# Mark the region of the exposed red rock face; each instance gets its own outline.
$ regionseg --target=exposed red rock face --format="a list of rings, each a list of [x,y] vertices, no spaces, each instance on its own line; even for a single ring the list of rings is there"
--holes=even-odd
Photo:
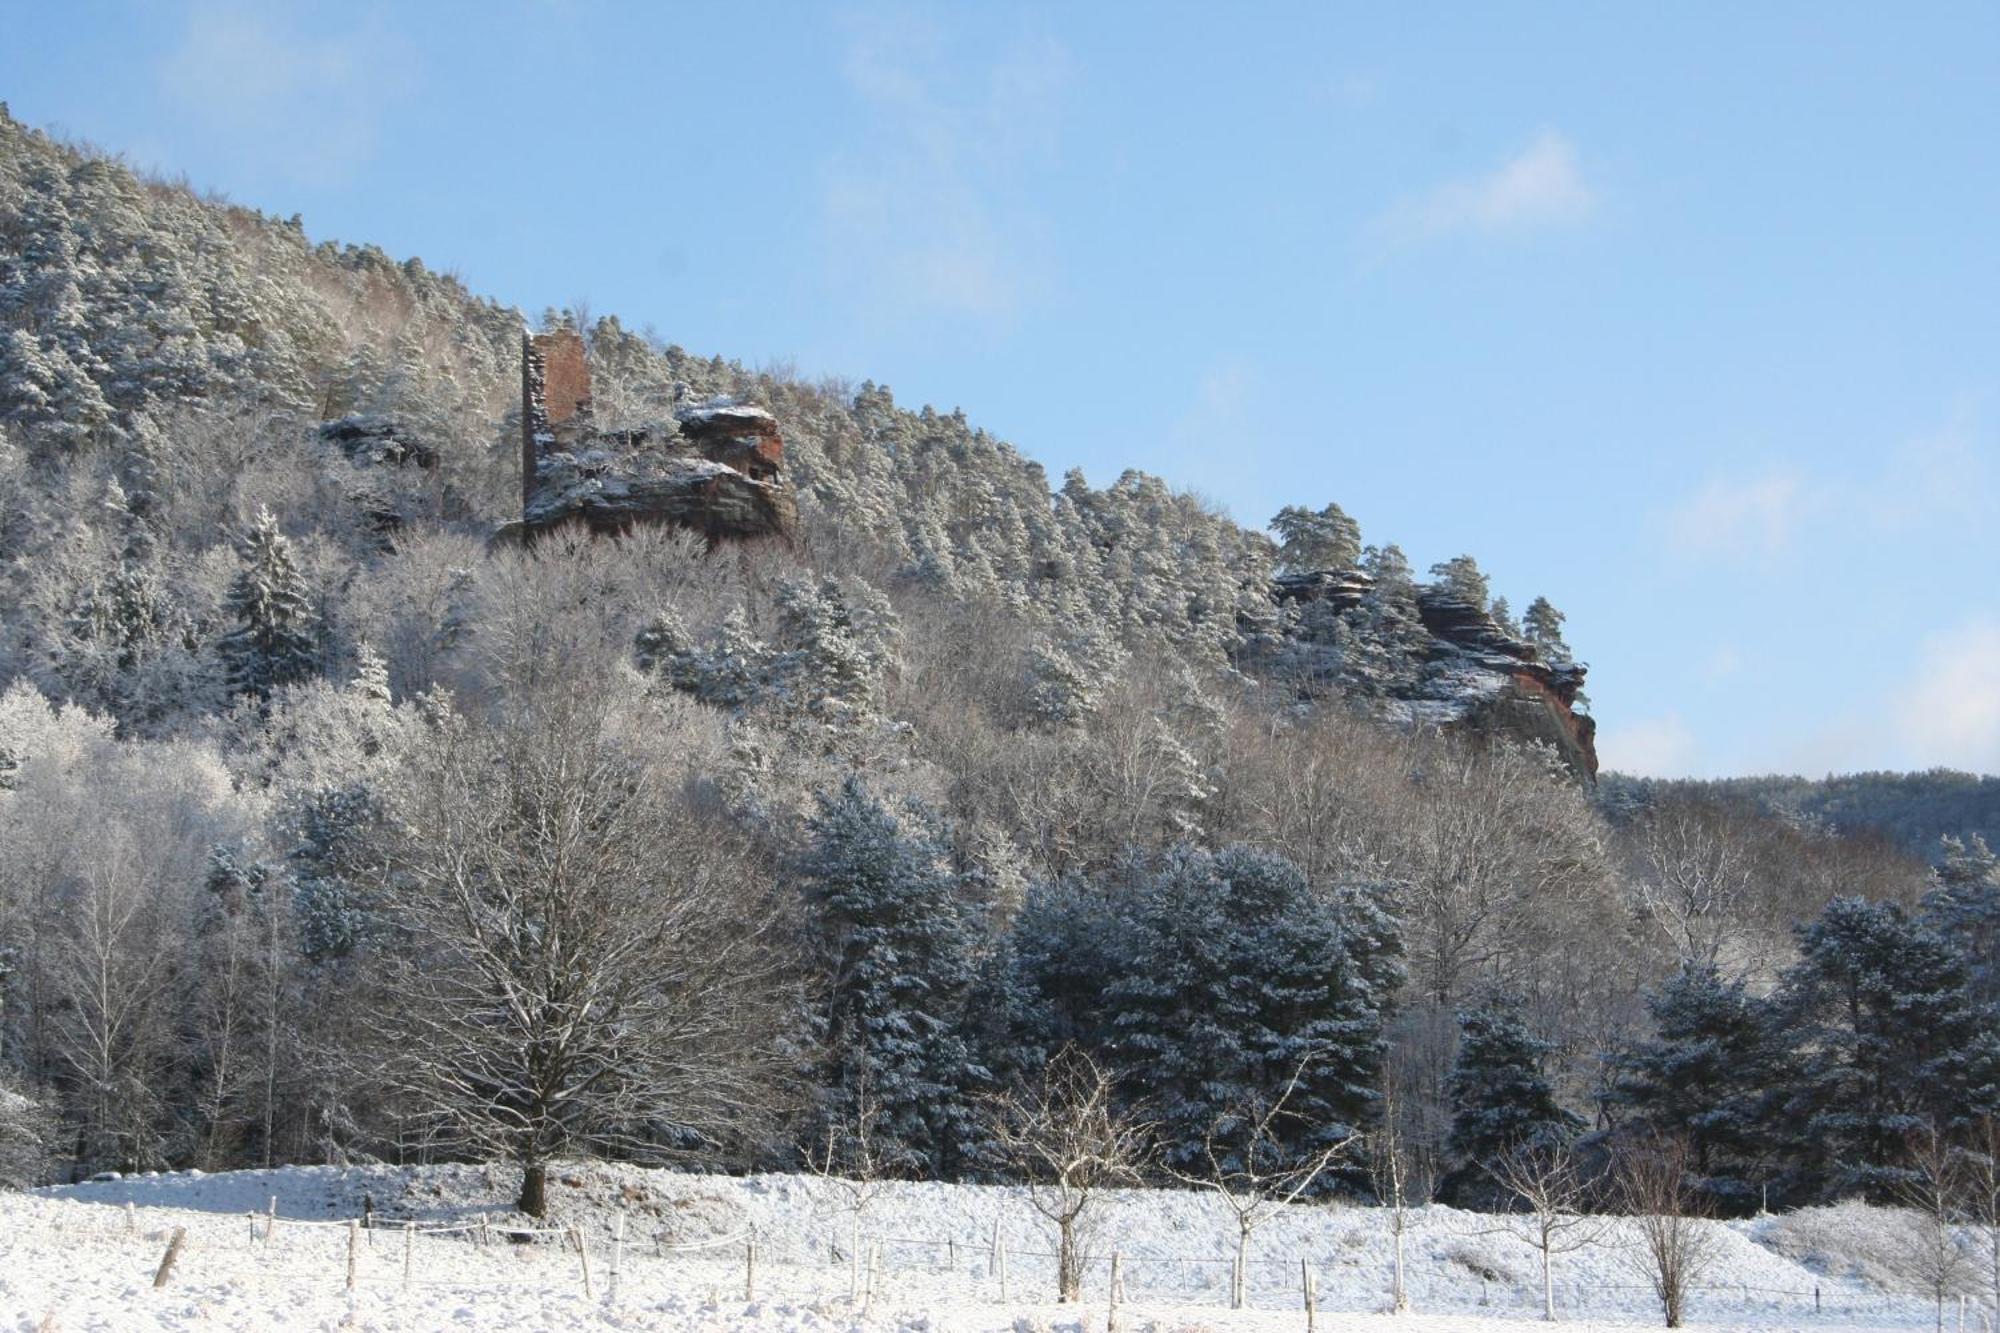
[[[573,332],[564,330],[523,339],[523,518],[500,532],[502,539],[527,538],[568,522],[581,522],[595,533],[619,533],[641,524],[668,524],[700,531],[712,540],[789,537],[796,527],[796,505],[783,472],[783,444],[776,418],[761,408],[724,399],[680,410],[675,422],[610,433],[597,431],[592,413],[589,367],[582,340]]]
[[[781,474],[783,467],[783,444],[775,417],[760,407],[731,403],[719,403],[685,409],[677,414],[683,437],[691,441],[702,456],[759,480],[773,480]]]
[[[1594,746],[1595,719],[1575,709],[1588,669],[1581,663],[1547,660],[1538,647],[1507,632],[1485,611],[1437,586],[1418,589],[1416,611],[1431,640],[1425,656],[1425,679],[1397,701],[1406,720],[1420,720],[1469,733],[1545,743],[1553,747],[1572,771],[1588,782],[1595,779],[1599,763]],[[1308,571],[1281,575],[1274,581],[1273,596],[1282,605],[1328,604],[1342,618],[1359,609],[1373,588],[1373,578],[1358,569]]]

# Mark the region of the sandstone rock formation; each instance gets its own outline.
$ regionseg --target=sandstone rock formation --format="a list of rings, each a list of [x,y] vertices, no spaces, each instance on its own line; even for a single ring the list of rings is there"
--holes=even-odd
[[[668,524],[700,531],[712,540],[791,536],[796,526],[796,505],[783,471],[783,444],[776,420],[763,409],[726,399],[678,409],[675,420],[627,431],[599,432],[592,417],[588,361],[581,339],[572,331],[524,336],[522,435],[523,518],[501,530],[500,539],[526,539],[566,523],[579,522],[598,533],[618,533],[642,524]]]
[[[1576,709],[1588,668],[1582,663],[1547,660],[1539,647],[1507,632],[1484,609],[1468,603],[1440,586],[1418,589],[1417,612],[1429,639],[1416,683],[1381,704],[1381,710],[1393,720],[1548,744],[1581,779],[1594,780],[1598,765],[1594,744],[1595,720]],[[1356,568],[1284,574],[1274,579],[1273,596],[1280,606],[1301,607],[1321,602],[1342,618],[1359,610],[1374,585],[1369,575]]]

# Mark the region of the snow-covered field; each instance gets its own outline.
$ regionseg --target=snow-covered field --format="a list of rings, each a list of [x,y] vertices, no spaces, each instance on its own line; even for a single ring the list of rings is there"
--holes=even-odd
[[[556,1173],[553,1225],[579,1228],[591,1273],[586,1297],[580,1255],[558,1235],[513,1244],[476,1226],[509,1224],[513,1173],[476,1167],[338,1168],[146,1176],[0,1196],[0,1330],[151,1329],[953,1329],[1098,1333],[1107,1323],[1109,1254],[1117,1250],[1124,1272],[1123,1330],[1302,1330],[1301,1260],[1318,1276],[1319,1327],[1427,1333],[1518,1333],[1541,1313],[1537,1255],[1493,1218],[1436,1207],[1413,1214],[1407,1248],[1413,1315],[1386,1316],[1391,1251],[1385,1213],[1369,1208],[1290,1208],[1272,1217],[1253,1237],[1249,1311],[1226,1308],[1233,1222],[1213,1198],[1189,1191],[1127,1191],[1105,1197],[1083,1305],[1054,1303],[1050,1238],[1019,1189],[915,1184],[888,1186],[863,1215],[863,1234],[880,1239],[882,1274],[871,1307],[850,1298],[850,1215],[810,1176],[721,1177],[581,1164]],[[1711,1328],[1929,1328],[1932,1307],[1898,1276],[1899,1215],[1855,1207],[1730,1223],[1692,1309],[1694,1323]],[[1559,1304],[1573,1327],[1657,1326],[1657,1314],[1627,1236],[1615,1226],[1594,1246],[1556,1258]],[[172,1232],[182,1226],[188,1239],[169,1283],[156,1291],[152,1279]],[[372,1205],[375,1225],[356,1246],[356,1288],[346,1290],[350,1220]],[[1006,1249],[1007,1293],[994,1266],[996,1230]],[[279,1223],[267,1237],[265,1215],[275,1195]],[[753,1234],[756,1262],[746,1295],[746,1256]]]

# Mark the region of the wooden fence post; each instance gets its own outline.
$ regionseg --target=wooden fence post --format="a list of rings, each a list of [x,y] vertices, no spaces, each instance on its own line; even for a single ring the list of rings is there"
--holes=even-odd
[[[588,1261],[586,1242],[580,1225],[573,1225],[570,1230],[577,1250],[583,1287],[586,1300],[593,1299],[593,1288]]]
[[[621,1211],[615,1219],[612,1258],[608,1282],[608,1299],[615,1304],[618,1295],[622,1272],[626,1225],[627,1218]]]
[[[348,1246],[345,1285],[347,1291],[351,1292],[356,1288],[357,1278],[358,1256],[360,1233],[360,1222],[351,1219],[348,1224]]]
[[[175,1227],[161,1262],[156,1271],[153,1286],[157,1289],[166,1285],[183,1248],[186,1237],[186,1227]]]
[[[414,1220],[406,1220],[404,1225],[403,1288],[406,1292],[411,1288],[412,1280],[414,1240]]]
[[[275,1233],[278,1216],[278,1197],[274,1194],[269,1197],[268,1218],[264,1238],[267,1244]]]
[[[746,1241],[744,1299],[747,1303],[755,1300],[755,1280],[756,1242],[754,1228]]]
[[[1307,1333],[1314,1333],[1316,1313],[1316,1284],[1307,1259],[1302,1256],[1300,1260],[1302,1283],[1302,1292],[1306,1317]]]
[[[1122,1255],[1115,1249],[1111,1257],[1107,1322],[1107,1333],[1112,1333],[1116,1326],[1122,1286]]]
[[[998,1235],[996,1226],[996,1238],[997,1270],[1001,1303],[1008,1303],[1008,1276],[1006,1244],[1004,1237]]]
[[[257,1238],[258,1230],[257,1226],[258,1216],[254,1210],[246,1210],[246,1216],[248,1223],[248,1245],[254,1247]]]

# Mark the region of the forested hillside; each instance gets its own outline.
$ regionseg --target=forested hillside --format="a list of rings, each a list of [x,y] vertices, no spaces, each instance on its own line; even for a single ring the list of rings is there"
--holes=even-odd
[[[888,389],[750,371],[569,310],[535,319],[585,340],[598,429],[669,435],[695,405],[755,404],[777,421],[798,521],[791,541],[717,542],[669,525],[494,542],[521,515],[521,318],[413,259],[307,240],[304,231],[63,146],[0,115],[0,1176],[379,1158],[502,1156],[526,1167],[523,1207],[539,1212],[546,1162],[562,1152],[981,1179],[1021,1173],[1021,1123],[1101,1075],[1106,1108],[1142,1127],[1141,1178],[1201,1170],[1204,1143],[1264,1126],[1266,1152],[1344,1154],[1319,1187],[1369,1193],[1391,1159],[1412,1190],[1474,1200],[1494,1185],[1482,1166],[1521,1146],[1656,1132],[1690,1137],[1707,1191],[1727,1206],[1882,1189],[1905,1173],[1912,1128],[1957,1132],[2000,1107],[1994,1012],[2000,869],[1973,845],[1936,876],[1908,852],[1684,791],[1605,817],[1560,612],[1538,596],[1517,622],[1469,556],[1418,575],[1321,496],[1252,531],[1153,476],[1061,480],[958,414],[899,407]]]

